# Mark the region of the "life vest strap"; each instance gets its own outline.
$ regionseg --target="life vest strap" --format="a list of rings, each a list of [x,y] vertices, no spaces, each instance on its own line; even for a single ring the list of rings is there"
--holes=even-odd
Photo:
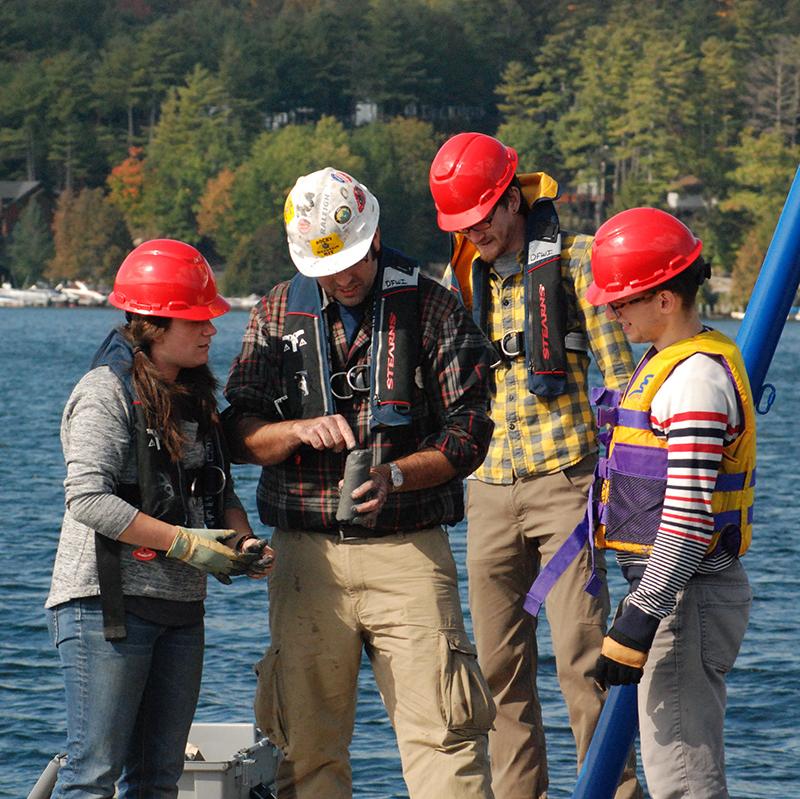
[[[595,386],[590,389],[590,401],[592,405],[599,406],[603,406],[615,408],[619,405],[621,398],[621,391],[604,386]]]
[[[750,474],[748,482],[748,474],[745,472],[741,472],[724,474],[720,473],[717,478],[715,486],[715,490],[720,491],[740,491],[744,489],[746,484],[749,488],[755,486],[756,478],[756,473],[754,469]]]
[[[97,568],[103,619],[104,640],[112,641],[123,640],[127,635],[125,620],[125,610],[122,586],[119,542],[95,532],[95,544]]]
[[[527,593],[523,605],[524,610],[533,616],[537,616],[548,594],[558,580],[587,544],[589,546],[591,558],[591,575],[583,590],[596,597],[602,586],[602,581],[597,573],[595,563],[595,554],[591,532],[594,528],[595,522],[594,513],[593,488],[591,486],[586,510],[581,520],[550,560],[540,571]]]

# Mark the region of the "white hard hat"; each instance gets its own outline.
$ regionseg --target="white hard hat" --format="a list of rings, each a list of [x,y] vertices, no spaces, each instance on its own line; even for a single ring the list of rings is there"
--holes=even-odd
[[[308,277],[322,277],[334,274],[352,266],[365,257],[368,252],[378,225],[379,215],[379,203],[369,190],[345,172],[328,167],[299,178],[287,197],[284,208],[284,219],[291,258],[299,271]]]

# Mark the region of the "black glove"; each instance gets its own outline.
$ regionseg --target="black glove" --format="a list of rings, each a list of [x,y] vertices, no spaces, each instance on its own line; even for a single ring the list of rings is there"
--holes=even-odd
[[[600,654],[595,667],[594,678],[598,685],[604,690],[611,685],[619,685],[638,684],[642,678],[644,665],[647,659],[648,650],[643,648],[641,644],[618,632],[613,626],[608,635],[604,638]]]
[[[257,578],[265,576],[268,572],[270,566],[274,561],[274,553],[266,539],[261,539],[251,533],[240,538],[235,549],[248,561],[245,569],[236,573],[246,575]],[[240,534],[233,531],[229,534],[215,539],[228,547]]]

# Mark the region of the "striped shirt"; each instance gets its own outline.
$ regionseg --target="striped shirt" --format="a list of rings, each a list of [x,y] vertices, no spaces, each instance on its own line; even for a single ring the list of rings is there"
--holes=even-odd
[[[434,489],[391,493],[374,528],[377,535],[455,523],[463,519],[463,492],[461,480],[481,464],[493,430],[488,414],[489,395],[488,378],[494,351],[457,299],[433,280],[419,276],[419,306],[420,346],[412,395],[411,424],[369,433],[369,398],[365,392],[346,400],[336,400],[336,411],[344,416],[356,436],[357,447],[373,449],[373,463],[386,463],[425,448],[435,448],[445,455],[458,474],[454,479]],[[256,495],[260,516],[263,523],[287,529],[329,532],[339,530],[335,517],[339,498],[338,483],[343,474],[346,454],[302,446],[283,463],[263,468]],[[281,368],[282,337],[289,282],[279,284],[253,308],[243,339],[242,349],[232,366],[224,394],[232,406],[223,414],[227,426],[244,414],[275,422],[280,420],[274,401],[287,393]],[[339,372],[371,361],[372,312],[369,306],[350,346],[335,302],[326,302],[324,310],[329,328],[331,372]]]
[[[494,433],[487,457],[475,474],[478,479],[490,484],[512,484],[516,478],[561,471],[597,450],[595,418],[588,397],[588,376],[589,358],[586,352],[567,351],[567,391],[559,397],[543,398],[530,393],[527,386],[527,371],[524,357],[502,363],[494,372],[495,391],[491,409]],[[603,309],[592,306],[585,298],[585,293],[592,280],[590,256],[592,236],[564,233],[562,243],[561,272],[567,307],[567,330],[585,332],[591,353],[609,388],[623,390],[634,368],[632,353],[621,327],[616,321],[607,319]],[[525,313],[522,268],[503,278],[492,267],[489,273],[487,331],[490,340],[497,341],[510,332],[523,330]]]
[[[697,353],[679,364],[657,392],[651,405],[651,423],[654,434],[667,442],[667,481],[660,525],[650,556],[618,552],[618,562],[626,573],[643,572],[642,579],[629,596],[628,603],[647,617],[643,618],[631,608],[626,607],[626,629],[632,624],[642,631],[631,636],[644,642],[650,634],[654,635],[658,622],[674,609],[678,593],[695,573],[710,573],[720,571],[731,565],[735,557],[720,547],[713,554],[705,555],[714,531],[712,495],[725,445],[731,443],[740,433],[742,420],[735,388],[724,366],[715,358]]]

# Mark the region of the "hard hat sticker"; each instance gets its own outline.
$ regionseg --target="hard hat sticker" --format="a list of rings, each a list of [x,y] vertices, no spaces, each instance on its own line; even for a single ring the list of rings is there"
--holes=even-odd
[[[342,183],[349,183],[353,181],[350,176],[345,173],[341,172],[332,172],[330,176],[335,180]]]
[[[344,243],[337,233],[333,233],[310,241],[310,245],[312,252],[315,256],[320,258],[329,256],[343,249]]]
[[[358,186],[354,186],[353,191],[354,197],[356,201],[359,213],[363,211],[366,203],[366,197],[363,190]]]
[[[291,195],[288,195],[284,207],[284,220],[285,224],[289,224],[294,217],[294,204]]]
[[[343,225],[350,221],[352,214],[351,209],[347,206],[343,205],[343,206],[338,207],[334,213],[334,217],[335,221],[341,225]]]

